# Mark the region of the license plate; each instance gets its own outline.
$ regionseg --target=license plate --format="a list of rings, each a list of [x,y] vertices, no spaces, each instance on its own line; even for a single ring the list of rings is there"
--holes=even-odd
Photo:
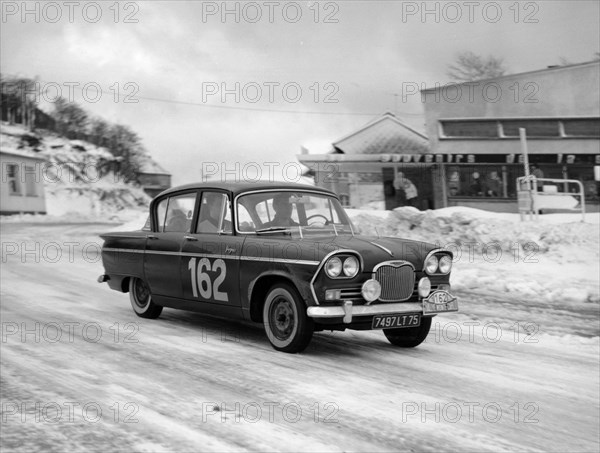
[[[372,329],[396,328],[411,327],[416,327],[420,325],[421,320],[421,316],[418,312],[414,314],[401,314],[379,315],[374,315],[372,323]]]
[[[452,295],[446,291],[441,290],[437,290],[430,294],[427,298],[423,300],[423,313],[425,314],[458,311],[458,302],[456,298]]]

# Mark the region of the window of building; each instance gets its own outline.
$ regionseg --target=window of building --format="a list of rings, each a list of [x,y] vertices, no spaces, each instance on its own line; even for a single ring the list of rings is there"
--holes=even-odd
[[[519,137],[519,128],[525,128],[526,130],[527,137],[560,137],[559,120],[503,120],[501,123],[504,136],[509,137]]]
[[[14,164],[9,164],[5,166],[6,170],[6,179],[8,183],[9,195],[21,195],[21,188],[19,178],[19,169],[18,165]]]
[[[570,119],[566,120],[563,120],[564,132],[565,136],[574,137],[581,137],[600,138],[600,119]]]
[[[449,121],[447,122],[442,122],[443,132],[445,137],[479,138],[498,138],[498,127],[496,121]]]

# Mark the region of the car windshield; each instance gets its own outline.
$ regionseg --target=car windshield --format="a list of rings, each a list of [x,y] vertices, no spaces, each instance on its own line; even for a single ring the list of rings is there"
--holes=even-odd
[[[237,202],[237,228],[239,232],[259,234],[297,234],[301,235],[314,233],[335,235],[344,234],[354,234],[354,227],[337,199],[329,195],[309,192],[287,191],[267,191],[240,196]]]

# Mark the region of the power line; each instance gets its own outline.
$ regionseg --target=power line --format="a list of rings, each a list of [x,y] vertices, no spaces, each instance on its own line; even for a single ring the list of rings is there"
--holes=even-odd
[[[380,115],[382,113],[362,112],[338,112],[312,111],[281,109],[273,109],[257,107],[251,107],[209,104],[198,102],[161,98],[141,96],[134,95],[136,100],[141,100],[179,105],[185,105],[198,107],[228,110],[250,111],[261,112],[296,114],[323,115],[354,116],[367,116],[372,117]],[[130,94],[122,94],[119,92],[115,93],[114,90],[110,90],[100,87],[101,92],[106,91],[112,92],[114,97],[118,97],[120,100],[133,95]],[[424,115],[417,113],[401,112],[397,112],[398,115],[407,116],[419,117]],[[83,92],[82,88],[78,86],[74,86],[72,81],[68,85],[63,86],[71,86],[79,92]],[[58,84],[57,82],[49,82],[38,79],[34,82]],[[11,74],[6,74],[7,76],[16,78],[23,77]],[[95,90],[96,86],[91,88]]]

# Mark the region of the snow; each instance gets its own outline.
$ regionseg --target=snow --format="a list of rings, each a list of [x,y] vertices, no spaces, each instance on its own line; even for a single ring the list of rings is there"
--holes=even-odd
[[[576,214],[541,215],[538,221],[521,222],[518,216],[457,207],[423,212],[408,207],[389,211],[365,209],[347,211],[362,231],[411,238],[446,245],[455,253],[451,290],[460,298],[460,312],[435,316],[428,339],[414,351],[392,348],[378,331],[318,332],[305,354],[287,355],[273,351],[260,327],[167,308],[157,321],[134,317],[127,296],[95,282],[103,271],[97,255],[82,250],[100,248],[99,234],[109,230],[128,231],[141,229],[147,217],[147,207],[134,208],[89,198],[93,190],[70,188],[53,195],[53,215],[0,217],[3,245],[0,277],[2,301],[2,400],[7,406],[2,431],[3,451],[174,451],[296,451],[300,444],[303,451],[439,451],[439,445],[450,451],[598,451],[600,383],[599,268],[599,214],[588,214],[584,224]],[[63,406],[63,418],[57,423],[35,422],[35,402]],[[64,247],[60,262],[43,257],[46,243],[77,243],[73,251]],[[100,405],[103,417],[93,424],[83,419],[81,407],[90,402]],[[76,324],[74,338],[64,330],[60,342],[43,337],[55,331],[43,326]],[[289,421],[293,411],[282,413],[286,404],[303,412],[298,421]],[[65,404],[77,404],[74,421],[69,420]],[[100,341],[89,341],[97,329],[83,330],[90,325],[103,332]],[[27,403],[27,421],[13,404]],[[21,253],[5,253],[4,244],[23,248]],[[11,334],[12,329],[29,329],[23,340],[22,332]],[[42,259],[31,256],[38,244]],[[500,420],[491,421],[497,407]],[[117,187],[100,182],[97,187]],[[134,423],[123,421],[132,414]],[[34,326],[41,326],[37,339]]]

